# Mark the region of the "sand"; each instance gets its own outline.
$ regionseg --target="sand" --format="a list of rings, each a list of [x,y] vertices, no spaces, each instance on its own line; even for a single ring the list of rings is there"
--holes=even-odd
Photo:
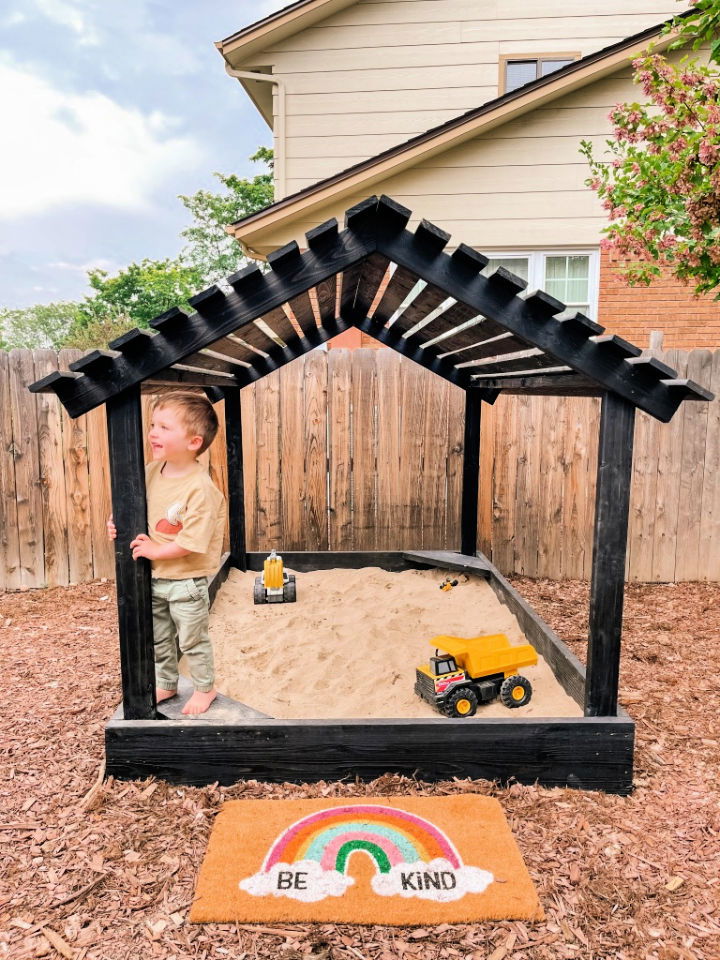
[[[297,603],[254,605],[252,598],[256,573],[233,570],[217,596],[211,612],[210,633],[214,648],[218,688],[222,693],[278,719],[404,718],[440,716],[414,693],[415,667],[434,653],[428,640],[439,634],[468,637],[501,632],[518,644],[527,642],[514,616],[497,598],[484,578],[459,576],[460,585],[445,593],[438,585],[450,572],[439,570],[415,570],[393,573],[371,567],[358,570],[336,569],[297,574]],[[478,708],[478,717],[543,717],[582,716],[581,708],[564,691],[542,657],[537,666],[521,669],[533,685],[533,698],[527,706],[509,710],[498,700]]]

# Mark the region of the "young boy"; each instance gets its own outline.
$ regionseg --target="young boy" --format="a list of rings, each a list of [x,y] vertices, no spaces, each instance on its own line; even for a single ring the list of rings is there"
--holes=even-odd
[[[178,654],[186,655],[195,690],[182,712],[187,715],[203,714],[215,699],[213,655],[208,633],[209,597],[207,583],[219,566],[225,525],[224,497],[214,485],[204,467],[196,459],[210,444],[217,433],[218,421],[211,404],[204,396],[179,390],[159,397],[152,406],[149,438],[154,460],[146,466],[148,534],[139,533],[130,544],[133,558],[145,557],[151,561],[156,684],[156,698],[158,703],[176,696],[178,679]],[[114,540],[117,533],[112,517],[107,524],[109,537]]]

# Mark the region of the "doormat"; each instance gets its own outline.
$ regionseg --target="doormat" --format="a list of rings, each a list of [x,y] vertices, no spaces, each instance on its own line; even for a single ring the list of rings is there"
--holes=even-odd
[[[344,802],[337,799],[246,800],[227,801],[215,821],[190,914],[190,922],[344,922],[364,924],[420,925],[506,919],[541,920],[544,915],[538,897],[498,800],[476,795],[460,795],[443,797],[371,798]]]

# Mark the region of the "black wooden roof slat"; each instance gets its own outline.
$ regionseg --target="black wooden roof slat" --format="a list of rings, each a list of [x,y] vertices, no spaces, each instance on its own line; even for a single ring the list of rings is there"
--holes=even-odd
[[[534,355],[517,357],[511,355],[504,359],[500,358],[495,362],[483,362],[479,365],[460,369],[472,376],[492,373],[497,374],[535,369],[556,368],[564,364],[556,358],[544,353]]]
[[[420,279],[414,269],[409,269],[404,266],[397,266],[384,293],[373,314],[372,318],[375,324],[384,326],[395,313]]]
[[[315,292],[322,326],[336,319],[337,311],[337,276],[333,277],[316,285]]]
[[[390,267],[390,263],[388,259],[374,252],[365,262],[357,282],[355,297],[351,308],[353,315],[368,314]],[[346,315],[349,308],[349,304],[344,306]]]
[[[308,292],[306,291],[292,298],[288,303],[290,309],[304,335],[312,333],[318,326]]]
[[[532,348],[528,343],[511,333],[506,332],[486,340],[477,342],[466,349],[453,353],[450,358],[457,365],[465,365],[469,363],[476,362],[489,358],[517,352]]]
[[[478,315],[477,311],[460,302],[456,302],[422,328],[422,336],[424,341],[434,340],[442,334],[452,334],[453,339],[461,336],[464,332],[457,329]],[[436,344],[436,349],[441,353],[451,352],[452,348],[448,344],[452,338],[449,336]],[[462,338],[460,342],[468,345],[481,337],[476,335],[474,340],[468,341]]]
[[[418,325],[421,321],[425,319],[449,297],[445,292],[434,286],[426,286],[413,300],[396,320],[393,326],[399,332],[408,332]],[[424,339],[424,327],[418,333],[423,332]]]
[[[287,343],[298,336],[297,332],[290,322],[290,321],[281,305],[274,310],[260,318],[283,342]],[[243,329],[237,331],[237,335],[242,336]]]
[[[242,327],[242,336],[234,333],[228,335],[231,341],[235,342],[235,338],[242,341],[239,345],[246,344],[253,349],[262,353],[266,353],[276,344],[254,321]]]
[[[211,371],[227,373],[235,376],[240,373],[246,368],[244,364],[234,363],[228,359],[224,360],[216,356],[212,356],[198,351],[178,359],[179,363],[197,368],[204,369]]]

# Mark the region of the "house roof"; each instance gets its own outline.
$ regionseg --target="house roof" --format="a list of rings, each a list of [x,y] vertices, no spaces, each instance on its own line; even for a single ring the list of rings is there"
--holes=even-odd
[[[298,0],[243,28],[215,44],[222,55],[230,65],[240,62],[246,62],[253,54],[298,32],[357,2],[357,0]]]
[[[525,292],[525,282],[501,267],[486,276],[487,257],[461,243],[451,255],[444,252],[450,235],[425,220],[412,232],[406,228],[412,212],[386,197],[371,197],[346,212],[345,229],[339,232],[337,220],[326,221],[306,234],[307,252],[293,242],[269,255],[270,272],[266,274],[256,264],[228,278],[226,290],[216,284],[191,299],[192,316],[174,308],[151,322],[152,331],[135,330],[110,343],[111,351],[94,351],[72,364],[70,373],[54,373],[29,387],[34,392],[54,392],[72,416],[77,417],[140,383],[182,383],[213,387],[241,387],[263,377],[353,325],[461,388],[479,390],[483,399],[493,402],[500,391],[592,395],[611,391],[664,422],[670,419],[684,399],[709,400],[713,396],[692,381],[679,379],[673,370],[617,336],[603,336],[603,328],[542,291]]]
[[[262,234],[302,215],[306,217],[320,208],[354,194],[369,192],[380,182],[436,154],[440,153],[594,81],[620,68],[646,48],[649,41],[657,40],[656,49],[662,49],[672,42],[673,34],[661,38],[663,22],[584,57],[556,71],[485,103],[382,152],[290,195],[226,227],[227,232],[234,236],[252,253]]]

